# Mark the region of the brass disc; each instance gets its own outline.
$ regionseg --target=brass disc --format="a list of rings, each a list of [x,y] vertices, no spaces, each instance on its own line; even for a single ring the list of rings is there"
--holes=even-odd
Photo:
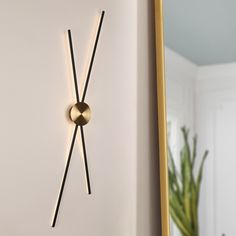
[[[69,112],[69,116],[72,121],[76,124],[80,126],[82,126],[86,125],[89,121],[91,117],[91,111],[88,105],[89,104],[87,104],[83,102],[79,102],[72,106]]]

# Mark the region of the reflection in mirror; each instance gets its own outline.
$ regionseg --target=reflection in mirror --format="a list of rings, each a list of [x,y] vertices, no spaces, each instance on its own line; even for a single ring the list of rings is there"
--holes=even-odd
[[[235,0],[222,1],[200,0],[196,1],[182,0],[164,0],[165,59],[166,77],[168,145],[169,180],[170,228],[172,236],[231,236],[236,235],[236,229],[234,221],[236,206],[234,202],[236,194],[236,188],[233,183],[236,178],[236,160],[235,156],[236,150],[235,138],[236,132],[236,47],[235,43],[236,35],[236,16],[235,12],[236,4]]]

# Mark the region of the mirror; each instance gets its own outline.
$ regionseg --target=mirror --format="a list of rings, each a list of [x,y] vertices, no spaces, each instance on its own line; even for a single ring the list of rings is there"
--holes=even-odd
[[[168,151],[170,234],[172,236],[228,236],[236,235],[236,228],[233,220],[236,209],[234,202],[236,191],[234,184],[236,176],[236,161],[235,157],[236,149],[235,141],[236,129],[236,48],[235,44],[236,32],[235,24],[236,20],[236,2],[232,0],[222,1],[200,0],[196,1],[182,0],[163,0],[165,60],[166,98]]]

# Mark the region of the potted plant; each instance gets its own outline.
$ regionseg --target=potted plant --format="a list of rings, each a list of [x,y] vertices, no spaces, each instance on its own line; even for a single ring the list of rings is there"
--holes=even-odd
[[[208,151],[205,152],[201,160],[200,166],[196,176],[195,173],[195,167],[197,144],[197,136],[195,135],[193,139],[193,145],[192,152],[188,140],[189,130],[184,127],[181,130],[183,135],[184,143],[183,147],[180,153],[180,170],[178,171],[170,148],[168,148],[169,168],[168,167],[169,177],[169,194],[170,214],[173,221],[183,236],[199,236],[199,227],[198,210],[200,193],[200,189],[202,178],[204,163],[208,154]]]

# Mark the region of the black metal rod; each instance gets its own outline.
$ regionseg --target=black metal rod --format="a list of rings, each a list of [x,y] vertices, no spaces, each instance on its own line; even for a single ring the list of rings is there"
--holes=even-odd
[[[87,184],[88,194],[91,194],[91,189],[90,182],[89,173],[87,159],[86,147],[85,142],[84,133],[83,126],[80,126],[81,135],[82,145],[83,151],[84,163],[85,167],[86,177]]]
[[[52,227],[55,227],[56,222],[60,205],[63,193],[66,180],[70,163],[72,154],[75,141],[77,133],[78,127],[76,124],[75,127],[73,135],[71,144],[67,161],[65,169],[61,186],[58,199],[57,202],[57,203],[56,207],[52,224]]]
[[[75,63],[73,48],[72,36],[71,35],[71,30],[68,30],[68,35],[70,50],[71,59],[73,74],[74,82],[76,97],[77,102],[80,102],[79,95],[78,85],[77,81],[77,77]]]
[[[86,95],[87,90],[90,77],[91,73],[94,60],[96,52],[98,42],[102,26],[104,16],[105,12],[106,11],[102,11],[99,24],[97,32],[95,41],[92,54],[89,66],[88,73],[86,79],[85,85],[82,98],[82,102],[84,102]]]

